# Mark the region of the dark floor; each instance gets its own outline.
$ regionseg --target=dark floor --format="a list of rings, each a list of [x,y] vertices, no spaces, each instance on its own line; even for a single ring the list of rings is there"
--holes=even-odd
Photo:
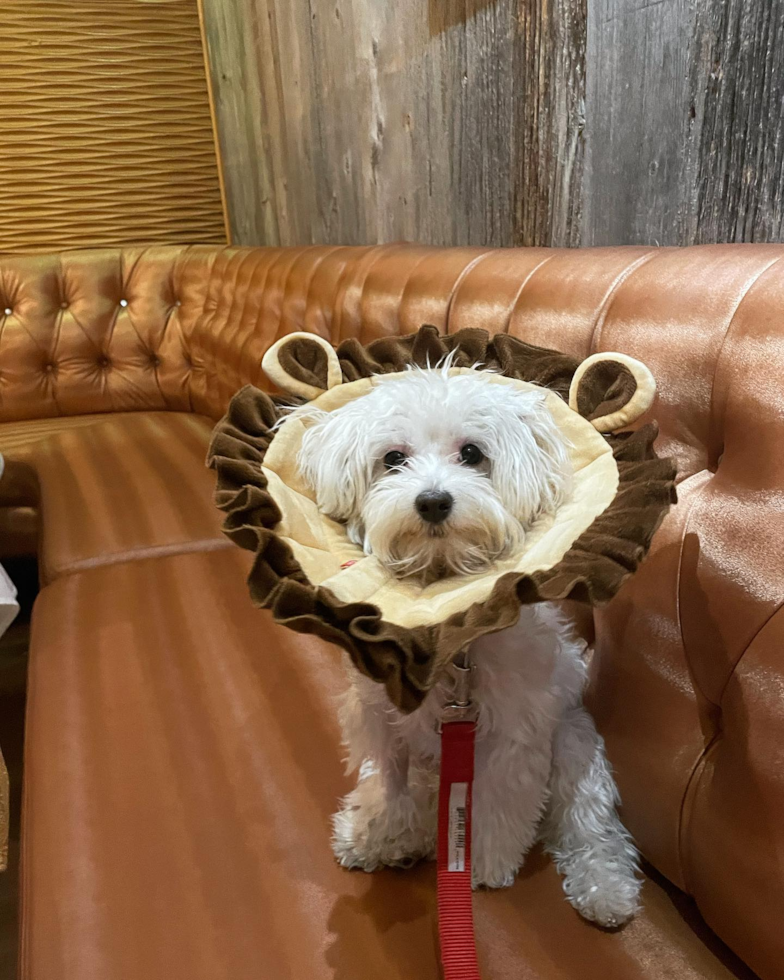
[[[37,575],[34,563],[27,560],[5,560],[2,564],[18,588],[21,608],[19,617],[0,640],[0,743],[9,773],[11,796],[10,802],[11,818],[8,871],[0,874],[0,980],[14,980],[16,973],[17,943],[17,890],[22,776],[22,755],[27,657],[29,634],[30,609],[37,589]]]
[[[7,872],[0,874],[0,980],[14,980],[16,973],[17,947],[17,903],[18,895],[17,884],[19,844],[17,839],[12,839],[9,843],[9,859]]]

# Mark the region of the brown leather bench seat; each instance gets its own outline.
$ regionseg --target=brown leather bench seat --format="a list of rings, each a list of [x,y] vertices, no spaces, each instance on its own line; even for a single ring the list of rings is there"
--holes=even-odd
[[[36,611],[30,674],[27,789],[28,837],[23,856],[26,882],[49,882],[26,892],[21,975],[102,980],[110,976],[162,980],[256,980],[260,977],[356,980],[437,980],[434,865],[368,875],[339,869],[329,850],[329,816],[349,783],[342,770],[335,704],[343,685],[339,651],[319,641],[283,630],[247,603],[244,584],[249,558],[237,549],[130,561],[65,575],[42,591]],[[659,884],[646,882],[643,914],[621,933],[606,933],[582,922],[567,904],[550,862],[536,854],[512,890],[476,896],[480,959],[487,978],[516,980],[607,979],[727,980],[737,975],[706,947]]]
[[[657,378],[661,451],[675,456],[681,470],[680,498],[641,571],[597,619],[590,699],[624,798],[623,816],[652,867],[639,918],[615,933],[589,926],[567,905],[550,862],[535,852],[512,889],[475,896],[479,953],[486,980],[780,979],[784,953],[784,845],[783,684],[784,422],[780,379],[784,374],[784,245],[675,249],[491,250],[392,245],[369,248],[237,249],[154,247],[0,259],[0,309],[11,309],[0,333],[0,448],[9,463],[0,485],[0,547],[38,549],[42,586],[34,609],[25,759],[20,980],[437,980],[434,867],[367,875],[338,869],[329,850],[329,816],[350,781],[343,775],[335,708],[343,683],[338,651],[279,628],[250,604],[244,581],[250,558],[222,537],[205,458],[211,428],[239,386],[263,383],[259,359],[272,341],[294,328],[316,331],[333,342],[411,332],[427,321],[448,332],[470,326],[509,333],[581,356],[617,348],[647,361]]]

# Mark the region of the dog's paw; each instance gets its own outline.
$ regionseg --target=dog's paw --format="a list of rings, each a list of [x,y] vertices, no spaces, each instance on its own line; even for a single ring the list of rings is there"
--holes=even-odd
[[[332,850],[341,866],[372,872],[381,866],[408,868],[423,859],[431,859],[435,856],[436,836],[436,818],[433,800],[421,794],[403,794],[388,800],[384,797],[379,780],[374,775],[360,781],[356,789],[345,798],[340,810],[333,817]]]
[[[622,861],[606,861],[599,858],[577,862],[564,879],[563,886],[568,901],[584,918],[606,928],[616,928],[630,920],[639,910],[639,899],[641,884],[632,865]]]
[[[511,887],[520,868],[520,863],[512,863],[495,858],[483,859],[481,855],[473,855],[472,860],[472,888],[476,890],[482,888],[495,889]]]

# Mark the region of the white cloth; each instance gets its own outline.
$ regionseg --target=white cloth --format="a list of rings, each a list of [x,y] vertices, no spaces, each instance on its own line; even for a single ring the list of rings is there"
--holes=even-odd
[[[19,611],[19,606],[17,600],[17,591],[13,583],[1,565],[0,567],[0,635],[1,637],[15,619]]]
[[[17,591],[13,583],[1,565],[0,567],[0,635],[1,637],[15,619],[19,611],[19,606],[17,600]],[[4,470],[4,458],[0,453],[0,479]]]

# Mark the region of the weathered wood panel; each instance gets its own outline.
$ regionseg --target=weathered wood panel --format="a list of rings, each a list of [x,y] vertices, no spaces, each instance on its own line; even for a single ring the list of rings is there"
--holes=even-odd
[[[390,5],[359,0],[205,0],[205,17],[235,241],[276,243],[385,241],[404,238],[447,244],[576,244],[579,235],[585,0],[402,0]]]
[[[585,244],[656,243],[664,245],[707,242],[780,240],[784,231],[782,200],[784,183],[784,4],[767,0],[592,0],[588,7],[585,201],[582,239]]]
[[[702,0],[696,14],[689,77],[691,126],[686,154],[689,201],[681,237],[690,242],[736,241],[780,241],[784,233],[784,4],[777,0]]]
[[[586,0],[541,0],[537,3],[522,3],[523,23],[531,22],[525,32],[527,43],[519,70],[521,76],[533,76],[534,92],[515,91],[513,95],[516,129],[529,139],[523,170],[512,174],[516,204],[512,234],[502,243],[571,246],[580,244],[584,145]]]
[[[686,244],[709,241],[780,240],[784,231],[784,4],[771,0],[398,0],[394,4],[359,0],[203,0],[235,240],[248,243],[369,242],[407,238],[441,244]]]
[[[678,238],[682,204],[682,157],[688,125],[687,43],[690,31],[690,0],[590,0],[588,8],[586,122],[586,178],[583,192],[585,201],[582,240],[584,244],[651,243],[670,244]]]

